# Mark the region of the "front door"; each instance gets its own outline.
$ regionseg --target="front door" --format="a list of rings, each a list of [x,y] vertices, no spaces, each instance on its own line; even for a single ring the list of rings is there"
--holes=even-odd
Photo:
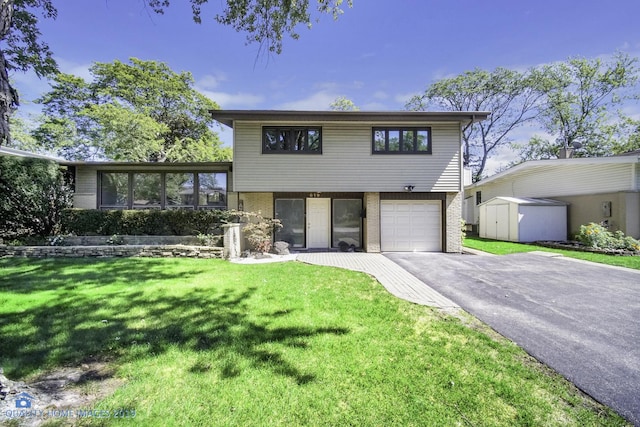
[[[307,248],[330,248],[330,214],[331,198],[307,198]]]

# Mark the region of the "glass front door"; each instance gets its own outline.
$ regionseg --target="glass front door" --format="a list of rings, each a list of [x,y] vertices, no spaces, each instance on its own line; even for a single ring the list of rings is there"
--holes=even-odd
[[[360,248],[361,236],[361,221],[362,201],[359,199],[333,199],[333,246],[345,250],[353,250]]]
[[[305,199],[275,199],[275,217],[281,221],[282,227],[275,232],[275,241],[285,241],[294,247],[304,247],[305,243]]]

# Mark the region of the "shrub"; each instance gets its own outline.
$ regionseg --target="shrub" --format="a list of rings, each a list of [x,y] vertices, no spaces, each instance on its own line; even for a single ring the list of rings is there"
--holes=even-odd
[[[579,232],[576,236],[576,240],[591,248],[610,250],[626,250],[636,252],[640,252],[640,242],[630,236],[625,236],[623,232],[619,231],[612,233],[600,224],[590,223],[587,225],[582,225]]]
[[[59,165],[52,161],[43,159],[5,156],[0,156],[0,235],[5,238],[13,239],[28,236],[46,236],[58,233],[62,210],[71,206],[71,190]]]
[[[191,235],[220,233],[220,226],[228,221],[231,214],[227,211],[215,210],[102,210],[67,209],[62,214],[62,231],[67,234],[84,235],[102,235],[106,236],[119,235]]]
[[[256,213],[240,211],[230,211],[231,219],[238,220],[245,223],[243,230],[251,250],[259,252],[269,252],[272,247],[272,238],[276,229],[282,227],[281,221],[278,219],[264,218],[260,212]]]

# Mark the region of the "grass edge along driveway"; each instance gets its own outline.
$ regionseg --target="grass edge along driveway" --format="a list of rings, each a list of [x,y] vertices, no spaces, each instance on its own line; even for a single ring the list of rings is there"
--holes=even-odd
[[[640,270],[640,256],[626,256],[612,255],[563,249],[552,248],[530,244],[494,240],[477,237],[465,237],[463,245],[464,247],[478,250],[497,255],[505,255],[515,253],[538,251],[543,251],[557,253],[569,257],[582,260],[615,266],[630,268]]]
[[[0,339],[3,345],[0,361],[8,378],[28,381],[51,369],[97,359],[107,361],[124,385],[95,405],[95,409],[136,411],[135,419],[82,419],[81,424],[156,425],[453,425],[484,426],[543,425],[547,426],[626,425],[615,413],[584,396],[563,378],[549,371],[516,346],[469,317],[455,318],[434,309],[395,299],[368,275],[334,268],[307,265],[295,262],[254,265],[238,265],[216,260],[130,258],[97,260],[0,260]]]

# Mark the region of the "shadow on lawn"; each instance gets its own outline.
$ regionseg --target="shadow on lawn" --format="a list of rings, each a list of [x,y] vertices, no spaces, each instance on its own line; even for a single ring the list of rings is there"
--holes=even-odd
[[[73,269],[65,269],[65,262],[56,267],[55,261],[36,261],[33,269],[25,273],[5,276],[0,284],[0,291],[6,291],[6,283],[19,283],[20,292],[33,293],[55,289],[59,295],[54,301],[7,313],[0,318],[0,340],[3,349],[0,358],[0,366],[5,362],[5,371],[9,376],[21,378],[39,369],[66,364],[74,365],[90,359],[105,359],[123,361],[156,356],[176,347],[207,353],[213,364],[219,363],[222,378],[231,378],[241,374],[241,365],[249,364],[292,379],[300,385],[314,380],[314,374],[300,370],[284,356],[285,348],[306,349],[310,338],[323,334],[343,335],[349,332],[348,328],[338,327],[317,328],[300,325],[274,327],[273,322],[281,322],[292,310],[285,308],[274,312],[257,315],[255,308],[247,303],[258,288],[245,286],[238,290],[221,286],[195,288],[179,296],[146,292],[143,281],[184,277],[184,271],[176,275],[151,268],[145,271],[134,262],[126,263],[94,262],[95,272],[86,272],[84,268],[76,269],[77,263],[68,263]],[[136,285],[106,294],[96,290],[95,296],[74,292],[74,288],[84,287],[88,284],[104,285],[121,279],[123,275],[135,278]],[[191,372],[202,372],[212,368],[200,362],[190,368]],[[202,264],[203,271],[212,267]]]
[[[83,287],[92,286],[104,286],[123,281],[128,282],[135,278],[136,283],[146,282],[150,280],[159,281],[169,279],[186,279],[206,271],[207,266],[203,261],[201,269],[191,268],[187,271],[173,272],[167,266],[167,260],[158,259],[114,258],[105,259],[87,258],[72,259],[55,258],[42,260],[24,259],[0,259],[0,268],[29,265],[29,269],[21,268],[22,271],[0,276],[0,292],[27,293],[49,290],[72,290],[81,282]]]

